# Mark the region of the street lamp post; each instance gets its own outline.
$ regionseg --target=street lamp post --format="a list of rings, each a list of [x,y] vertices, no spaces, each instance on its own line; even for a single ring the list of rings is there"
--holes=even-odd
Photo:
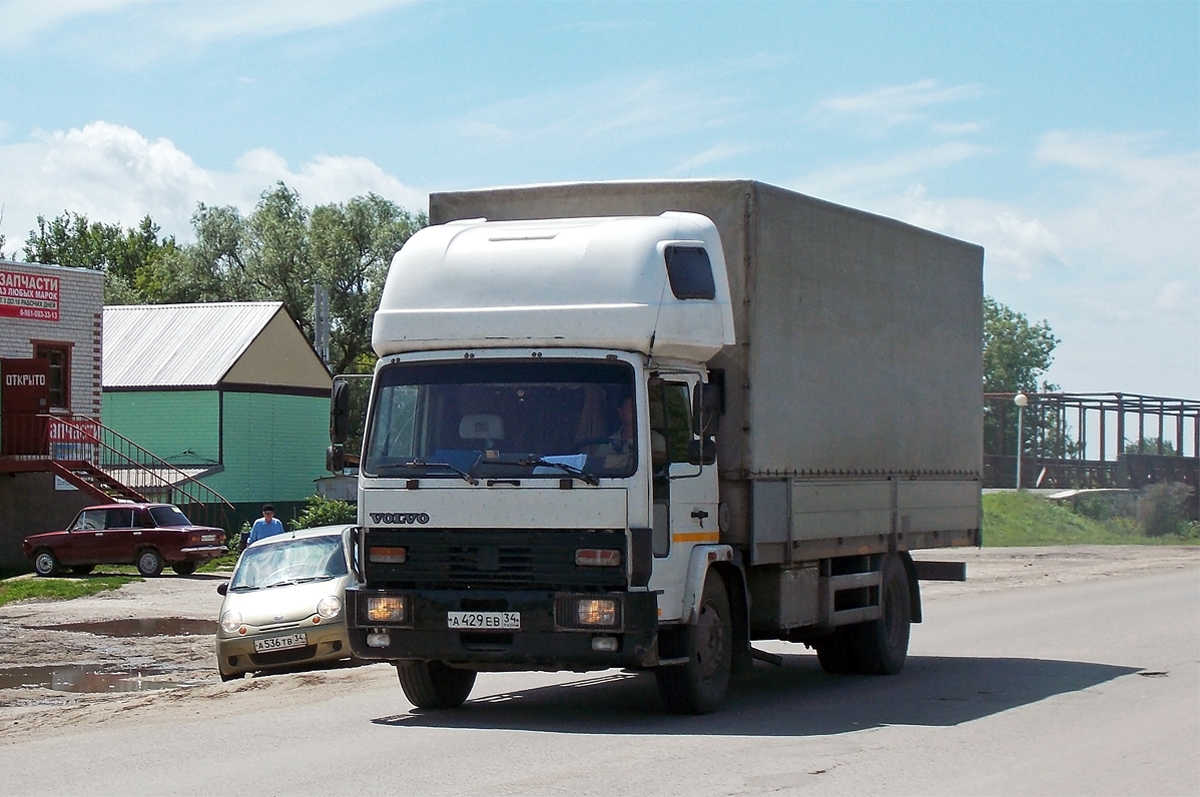
[[[1028,403],[1028,396],[1022,392],[1019,392],[1015,395],[1013,400],[1018,409],[1018,424],[1017,445],[1016,468],[1016,488],[1020,491],[1022,483],[1023,428],[1023,412]]]

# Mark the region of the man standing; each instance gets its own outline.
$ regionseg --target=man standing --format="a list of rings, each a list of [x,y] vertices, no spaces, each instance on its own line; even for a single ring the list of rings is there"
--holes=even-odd
[[[254,523],[246,544],[250,545],[257,541],[274,535],[283,533],[285,530],[282,522],[274,517],[274,510],[272,504],[267,504],[262,507],[263,516]]]

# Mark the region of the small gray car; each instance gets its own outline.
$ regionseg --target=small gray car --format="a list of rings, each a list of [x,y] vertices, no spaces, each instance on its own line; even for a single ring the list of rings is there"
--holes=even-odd
[[[344,611],[344,591],[352,576],[349,558],[352,525],[337,525],[286,532],[253,543],[241,554],[230,581],[217,587],[223,597],[217,634],[217,665],[223,682],[253,671],[349,658],[351,654]]]

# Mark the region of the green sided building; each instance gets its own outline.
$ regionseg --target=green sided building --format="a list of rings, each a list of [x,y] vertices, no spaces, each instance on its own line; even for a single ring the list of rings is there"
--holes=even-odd
[[[273,503],[281,520],[290,520],[314,491],[314,479],[325,475],[331,378],[324,364],[279,301],[177,305],[112,306],[103,308],[103,424],[218,492],[237,509],[235,524],[257,517],[262,503]]]

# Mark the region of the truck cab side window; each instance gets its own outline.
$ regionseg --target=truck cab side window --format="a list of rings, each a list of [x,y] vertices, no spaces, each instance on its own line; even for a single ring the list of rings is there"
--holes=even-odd
[[[715,284],[710,260],[707,251],[701,247],[677,246],[667,246],[664,253],[670,286],[674,297],[681,300],[692,299],[704,299],[711,300],[715,298]]]

